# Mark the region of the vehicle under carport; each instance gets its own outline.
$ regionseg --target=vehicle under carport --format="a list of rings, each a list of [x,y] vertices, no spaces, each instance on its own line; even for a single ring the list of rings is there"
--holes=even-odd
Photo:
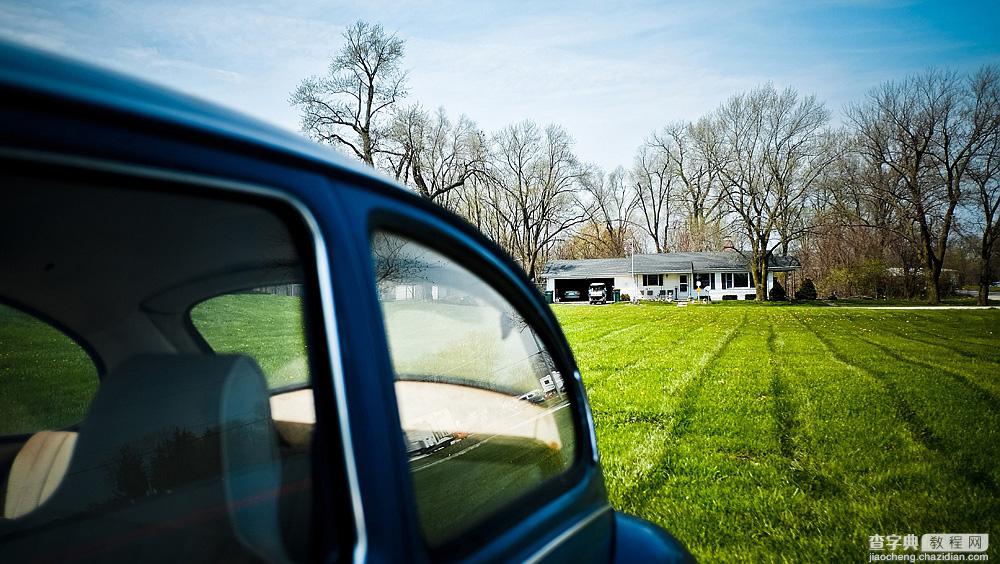
[[[614,284],[614,278],[584,278],[574,279],[564,278],[560,279],[558,278],[554,280],[555,288],[555,301],[560,302],[584,302],[588,301],[588,289],[591,283],[604,283],[607,290],[609,298]],[[565,298],[565,293],[570,290],[579,292],[579,298]]]

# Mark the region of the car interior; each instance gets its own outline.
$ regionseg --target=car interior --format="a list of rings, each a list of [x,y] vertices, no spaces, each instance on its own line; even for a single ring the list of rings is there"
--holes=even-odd
[[[315,412],[304,350],[288,352],[300,358],[295,384],[275,386],[252,345],[231,342],[227,350],[214,350],[191,322],[191,309],[215,296],[253,292],[265,298],[276,293],[261,288],[301,287],[306,256],[289,215],[243,197],[225,197],[148,181],[148,186],[100,184],[83,180],[59,181],[26,175],[6,178],[0,215],[0,305],[44,322],[75,341],[87,354],[99,381],[75,399],[83,416],[68,425],[55,413],[52,427],[26,425],[5,430],[0,440],[0,495],[4,510],[0,525],[0,560],[170,560],[301,560],[309,556],[311,532],[311,441]],[[0,345],[16,354],[31,354],[30,373],[8,383],[4,406],[40,401],[60,384],[61,359],[33,353],[35,343],[15,340]],[[296,309],[295,319],[304,319],[302,298],[281,301]]]

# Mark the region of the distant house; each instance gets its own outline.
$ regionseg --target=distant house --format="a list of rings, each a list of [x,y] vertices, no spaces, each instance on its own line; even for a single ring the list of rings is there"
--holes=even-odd
[[[604,283],[608,289],[617,288],[623,293],[640,299],[677,300],[709,297],[713,300],[736,299],[751,300],[755,298],[755,287],[746,258],[733,249],[720,252],[686,252],[651,254],[637,254],[632,257],[605,259],[562,260],[551,261],[541,274],[547,291],[552,291],[555,301],[586,301],[588,284],[598,282]],[[790,272],[800,268],[800,264],[795,258],[786,256],[773,256],[769,262],[767,290],[772,289],[774,272]],[[567,291],[576,291],[579,298],[567,297]]]

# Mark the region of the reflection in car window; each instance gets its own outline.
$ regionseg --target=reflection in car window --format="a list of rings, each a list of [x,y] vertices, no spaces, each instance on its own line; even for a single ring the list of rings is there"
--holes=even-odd
[[[390,234],[377,233],[373,240],[373,261],[396,380],[396,392],[422,529],[430,545],[442,544],[571,466],[575,448],[573,422],[562,378],[536,333],[519,313],[495,290],[457,263],[421,245]]]
[[[298,284],[259,287],[245,292],[223,295],[202,302],[191,310],[191,319],[194,326],[215,352],[246,354],[256,359],[265,375],[270,388],[303,385],[309,382],[301,304],[302,286]]]
[[[98,376],[94,363],[83,349],[66,335],[46,323],[16,309],[0,304],[0,399],[0,435],[26,434],[45,429],[58,429],[78,423],[82,419],[97,388]]]

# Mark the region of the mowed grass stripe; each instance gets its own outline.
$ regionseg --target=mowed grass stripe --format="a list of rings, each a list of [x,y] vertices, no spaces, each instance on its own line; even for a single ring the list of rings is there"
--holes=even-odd
[[[656,470],[657,461],[661,460],[670,440],[678,409],[686,396],[685,390],[717,351],[700,346],[664,346],[662,338],[643,341],[645,350],[641,353],[648,361],[633,369],[622,389],[606,389],[607,393],[592,395],[592,404],[600,405],[595,416],[602,451],[606,449],[615,452],[615,456],[604,461],[605,478],[611,484],[612,502],[626,507],[632,503],[624,498],[629,491],[642,491],[634,486]],[[717,337],[726,340],[720,324]],[[731,327],[728,334],[735,333]]]
[[[706,323],[703,316],[672,307],[637,307],[629,305],[616,308],[626,317],[643,317],[649,323],[643,333],[618,332],[602,341],[574,344],[574,353],[587,384],[591,402],[595,407],[595,418],[601,451],[614,451],[617,455],[604,461],[605,478],[612,493],[612,502],[622,505],[624,492],[652,470],[666,447],[675,418],[675,412],[683,396],[683,388],[712,357],[712,345],[735,328],[725,323]],[[605,308],[570,307],[554,308],[561,315],[568,309],[588,309],[599,316]],[[600,327],[602,318],[608,325],[615,326],[615,316],[593,317],[594,325]],[[741,314],[721,313],[714,316],[734,317],[738,320]],[[626,363],[610,359],[632,359]]]
[[[554,305],[553,309],[560,312],[560,323],[565,318],[569,324],[562,327],[567,338],[578,344],[589,342],[626,330],[636,325],[648,322],[656,318],[649,311],[637,309],[627,304],[616,304],[614,305],[595,306],[583,305]],[[595,324],[588,322],[592,313],[591,309],[596,307],[613,309],[615,317],[619,320],[619,324]]]
[[[886,339],[878,335],[871,335],[860,339],[876,347],[886,355],[898,361],[922,368],[932,373],[937,373],[954,379],[957,385],[964,387],[979,399],[995,413],[1000,407],[1000,400],[996,394],[1000,392],[1000,388],[992,377],[995,373],[992,366],[987,368],[988,372],[984,372],[982,363],[967,363],[952,353],[946,353],[942,356],[926,356],[927,361],[920,357],[918,352],[914,353],[904,342],[892,342],[886,343]],[[989,376],[980,383],[982,376]]]
[[[899,362],[880,347],[865,340],[867,333],[856,317],[837,316],[824,319],[822,341],[843,361],[857,367],[878,378],[886,388],[896,406],[900,419],[907,424],[914,436],[930,449],[942,453],[945,458],[944,465],[957,474],[963,476],[971,486],[985,488],[983,494],[996,497],[999,472],[993,462],[1000,442],[1000,418],[989,402],[982,398],[976,389],[961,385],[961,381],[915,363]],[[806,326],[819,337],[819,329],[807,321]]]
[[[1000,334],[1000,327],[997,327],[995,310],[963,310],[958,316],[951,311],[914,310],[910,311],[900,311],[917,327],[925,331],[928,336],[951,343],[963,348],[981,353],[991,354],[994,359],[1000,357],[1000,351],[996,347]],[[903,323],[896,326],[907,325]]]
[[[718,360],[725,352],[746,322],[745,314],[738,325],[731,328],[723,335],[714,348],[704,352],[695,365],[685,372],[671,391],[670,396],[679,398],[670,420],[672,426],[661,449],[661,456],[638,481],[633,483],[623,496],[622,502],[624,506],[636,505],[648,492],[657,490],[670,478],[676,463],[672,447],[682,441],[696,415],[697,406],[707,367]]]
[[[1000,372],[1000,356],[984,350],[984,345],[974,346],[952,340],[946,340],[929,336],[929,333],[921,329],[909,327],[905,329],[880,329],[892,341],[897,339],[909,342],[909,347],[919,351],[925,351],[921,358],[928,359],[935,359],[937,351],[942,351],[959,356],[975,364],[979,364],[984,367],[976,371],[990,373],[990,380],[995,380],[995,372]]]
[[[1000,409],[1000,358],[996,352],[999,347],[990,352],[988,347],[979,347],[979,353],[971,353],[957,348],[953,340],[938,339],[932,342],[914,338],[911,330],[889,327],[886,317],[847,315],[846,319],[860,331],[864,332],[863,340],[880,348],[884,354],[901,361],[919,366],[932,372],[939,371],[954,378],[991,406],[994,411]],[[906,326],[911,325],[907,317]]]
[[[805,526],[800,538],[789,543],[796,560],[822,554],[825,561],[853,561],[864,558],[867,538],[874,531],[920,529],[921,524],[931,529],[950,519],[951,503],[963,499],[966,489],[964,481],[953,474],[939,472],[945,457],[929,448],[911,432],[910,424],[901,420],[898,406],[879,378],[839,357],[839,353],[807,326],[792,320],[778,329],[775,352],[787,400],[799,416],[791,439],[794,446],[792,465],[795,484],[804,490],[808,501],[797,506],[798,518]]]
[[[719,338],[726,326],[708,322],[699,316],[683,315],[661,308],[659,317],[644,324],[630,326],[627,335],[624,331],[576,346],[577,361],[599,376],[594,385],[587,385],[591,394],[609,393],[623,398],[623,408],[634,409],[636,402],[661,409],[664,397],[672,397],[676,388],[693,366],[703,360],[697,353],[703,353],[707,343]],[[629,394],[623,397],[621,391],[630,387],[630,381],[638,378],[653,384],[650,394]],[[670,362],[665,362],[664,356],[670,357]]]
[[[973,344],[962,338],[943,337],[929,327],[921,326],[925,322],[915,318],[912,323],[908,323],[904,326],[881,327],[881,330],[890,335],[899,337],[917,343],[921,345],[947,349],[955,354],[968,358],[1000,365],[1000,351],[990,349],[987,343]]]
[[[769,332],[767,315],[754,315],[740,324],[720,352],[705,368],[690,394],[662,466],[665,479],[650,494],[662,501],[658,504],[646,502],[645,512],[698,546],[698,557],[707,561],[724,560],[760,561],[774,555],[780,545],[797,536],[801,526],[791,509],[801,502],[802,494],[790,483],[787,459],[782,454],[779,423],[775,417],[770,353],[765,335]]]

